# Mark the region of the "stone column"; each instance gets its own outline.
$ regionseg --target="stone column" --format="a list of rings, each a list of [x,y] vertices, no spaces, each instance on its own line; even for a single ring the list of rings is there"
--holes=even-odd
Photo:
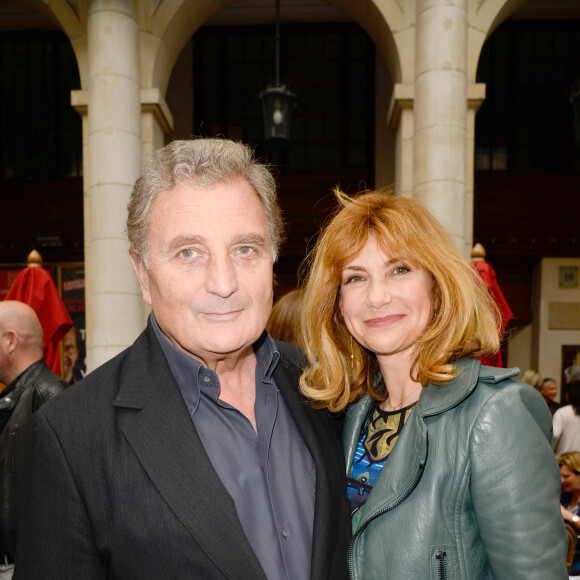
[[[465,250],[466,129],[467,87],[466,63],[467,53],[467,25],[466,0],[417,0],[416,55],[414,105],[414,133],[413,196],[426,205],[445,227],[462,253]]]
[[[88,141],[85,180],[85,233],[86,255],[85,264],[86,286],[87,367],[89,371],[103,363],[132,343],[143,327],[143,305],[137,281],[128,258],[128,244],[125,233],[126,208],[132,187],[141,170],[141,111],[138,40],[138,27],[134,3],[130,0],[92,0],[88,20]]]

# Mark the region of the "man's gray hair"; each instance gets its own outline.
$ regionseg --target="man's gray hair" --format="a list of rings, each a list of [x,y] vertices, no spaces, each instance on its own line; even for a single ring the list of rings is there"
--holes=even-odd
[[[148,268],[148,220],[151,206],[157,194],[185,183],[200,188],[210,187],[238,178],[245,179],[255,191],[265,211],[268,227],[273,259],[276,260],[283,234],[283,222],[277,198],[275,180],[268,168],[256,160],[252,149],[245,144],[224,139],[208,138],[196,138],[198,139],[174,141],[156,152],[142,175],[135,183],[128,206],[127,233],[130,244],[130,251],[138,254],[144,265]]]
[[[568,367],[564,370],[564,377],[570,381],[580,381],[580,366],[577,365],[573,365]]]

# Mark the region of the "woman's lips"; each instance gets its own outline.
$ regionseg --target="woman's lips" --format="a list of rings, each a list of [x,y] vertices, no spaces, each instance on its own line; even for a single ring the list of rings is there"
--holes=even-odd
[[[379,328],[392,326],[404,318],[405,314],[398,314],[394,315],[388,315],[384,317],[380,317],[369,319],[364,321],[367,326],[374,328]]]

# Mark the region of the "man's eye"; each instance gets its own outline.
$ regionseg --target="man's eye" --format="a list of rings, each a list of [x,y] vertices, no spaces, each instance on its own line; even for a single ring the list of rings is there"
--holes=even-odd
[[[246,255],[248,255],[252,253],[254,251],[252,247],[244,246],[245,247],[241,247],[238,249],[239,253]]]
[[[196,251],[192,249],[185,249],[180,252],[180,255],[186,258],[191,258],[195,256],[196,255]]]

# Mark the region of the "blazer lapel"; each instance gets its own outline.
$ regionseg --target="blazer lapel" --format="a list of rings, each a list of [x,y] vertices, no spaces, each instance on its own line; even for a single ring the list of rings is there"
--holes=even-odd
[[[115,405],[132,411],[120,414],[121,429],[155,486],[179,519],[190,531],[196,541],[228,578],[239,578],[241,569],[251,578],[265,578],[264,573],[250,545],[237,515],[235,504],[223,485],[213,467],[190,417],[180,392],[152,329],[148,328],[135,344]]]

